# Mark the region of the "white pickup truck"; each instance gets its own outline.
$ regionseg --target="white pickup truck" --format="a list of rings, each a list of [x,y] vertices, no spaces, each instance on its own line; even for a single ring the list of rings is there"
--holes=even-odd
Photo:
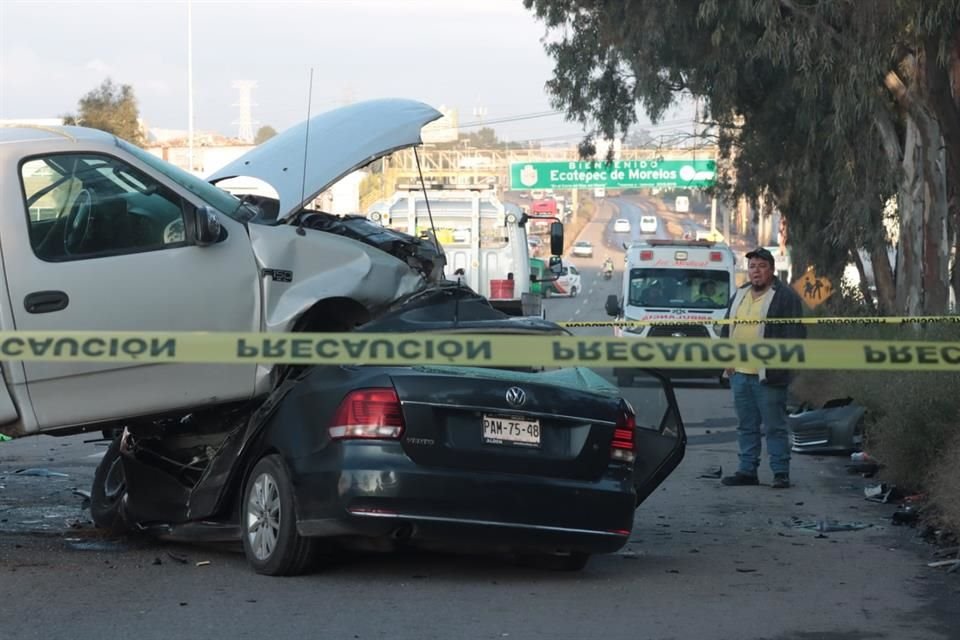
[[[305,208],[320,194],[343,176],[381,156],[420,143],[420,128],[442,115],[427,104],[404,100],[375,100],[318,115],[259,146],[204,181],[112,135],[79,127],[0,127],[0,325],[2,331],[255,331],[270,332],[347,330],[364,323],[395,302],[443,278],[444,257],[435,244],[386,229],[359,217],[340,218]],[[0,393],[0,433],[12,436],[110,429],[139,420],[150,420],[267,396],[284,370],[262,365],[83,363],[17,361],[14,353],[3,353]],[[210,183],[242,175],[265,181],[277,190],[278,198],[237,198]]]

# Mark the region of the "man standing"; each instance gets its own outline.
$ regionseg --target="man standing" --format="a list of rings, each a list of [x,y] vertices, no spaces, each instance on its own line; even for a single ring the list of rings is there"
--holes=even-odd
[[[759,466],[761,450],[761,422],[766,429],[768,457],[774,477],[771,487],[780,489],[790,487],[789,467],[790,449],[786,417],[787,388],[791,378],[791,371],[744,366],[725,371],[730,376],[738,422],[739,467],[735,474],[722,478],[722,484],[729,486],[759,485],[757,470]],[[800,318],[803,314],[802,300],[791,288],[778,280],[774,274],[774,256],[763,247],[745,254],[748,261],[748,282],[738,290],[727,311],[727,318],[733,318],[732,339],[749,342],[761,339],[801,339],[807,337],[804,325],[797,323],[762,323],[764,319],[785,318]],[[729,325],[722,328],[722,337],[732,336]]]

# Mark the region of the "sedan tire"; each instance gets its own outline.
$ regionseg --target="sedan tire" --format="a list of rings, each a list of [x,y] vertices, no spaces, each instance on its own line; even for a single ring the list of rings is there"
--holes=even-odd
[[[124,471],[120,451],[120,438],[116,437],[112,441],[96,469],[91,489],[90,500],[91,517],[96,527],[114,535],[130,532],[131,527],[126,517],[124,507],[127,491]]]
[[[243,497],[241,525],[244,551],[250,565],[258,573],[275,576],[300,574],[309,568],[315,558],[316,540],[299,536],[293,493],[293,487],[279,455],[267,455],[254,466],[247,477]]]

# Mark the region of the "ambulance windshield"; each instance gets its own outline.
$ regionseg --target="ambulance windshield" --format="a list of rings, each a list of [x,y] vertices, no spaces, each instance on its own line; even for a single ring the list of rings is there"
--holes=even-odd
[[[730,293],[730,272],[719,270],[662,268],[633,268],[630,272],[628,305],[632,306],[695,309],[725,309],[728,305]]]

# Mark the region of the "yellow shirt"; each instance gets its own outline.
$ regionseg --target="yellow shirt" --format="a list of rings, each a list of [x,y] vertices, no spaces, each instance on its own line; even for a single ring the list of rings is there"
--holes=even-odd
[[[757,321],[762,320],[762,312],[767,296],[772,294],[772,287],[759,297],[754,298],[752,291],[747,292],[737,310],[734,320],[742,320]],[[755,342],[760,336],[760,326],[754,323],[748,324],[742,324],[734,323],[731,335],[732,340]],[[758,375],[759,369],[747,366],[736,367],[735,372],[752,375]]]

